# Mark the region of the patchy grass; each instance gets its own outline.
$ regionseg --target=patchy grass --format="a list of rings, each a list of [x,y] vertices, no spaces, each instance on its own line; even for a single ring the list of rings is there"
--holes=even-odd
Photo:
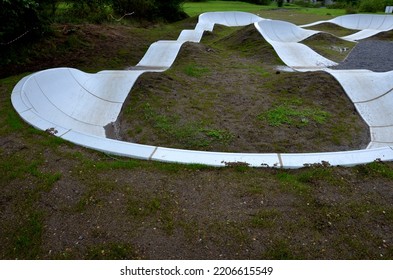
[[[359,173],[360,174],[365,177],[367,177],[370,175],[379,176],[384,178],[393,179],[393,173],[389,166],[383,163],[383,162],[376,161],[367,165],[361,165],[357,167],[356,168]]]
[[[162,73],[151,73],[142,75],[131,93],[117,122],[123,134],[121,138],[128,141],[143,144],[186,149],[231,152],[307,152],[355,149],[365,146],[368,138],[368,130],[359,115],[347,113],[353,110],[353,106],[336,80],[326,73],[280,73],[274,66],[281,64],[273,49],[252,26],[241,28],[231,28],[218,26],[214,32],[206,34],[201,44],[188,43],[183,46],[176,61],[169,71]],[[349,123],[350,127],[343,135],[339,133],[341,127],[348,127]],[[289,135],[297,135],[290,139]]]
[[[288,125],[293,126],[301,127],[310,125],[310,122],[314,122],[318,124],[322,124],[326,122],[330,115],[329,113],[319,108],[302,108],[303,102],[301,99],[298,98],[294,99],[288,100],[282,104],[279,104],[265,112],[259,115],[258,118],[261,120],[267,121],[268,125],[273,126],[280,126],[284,124]]]
[[[314,50],[318,53],[327,58],[338,63],[342,61],[347,57],[351,50],[355,47],[356,43],[350,42],[334,37],[329,34],[319,33],[306,39],[300,42],[308,46]]]
[[[204,76],[209,73],[209,69],[207,67],[199,66],[198,66],[193,63],[191,63],[186,66],[185,65],[184,72],[185,74],[191,77],[202,78],[200,77]]]
[[[179,142],[178,144],[191,148],[200,147],[206,147],[214,143],[220,143],[225,144],[231,141],[233,136],[227,130],[211,128],[208,121],[203,121],[197,122],[193,121],[185,122],[182,118],[182,116],[176,115],[172,115],[168,116],[159,114],[154,110],[148,102],[144,106],[144,117],[150,124],[152,126],[157,129],[159,134],[170,141],[174,139]]]
[[[19,228],[13,232],[12,237],[11,245],[12,251],[8,252],[8,257],[15,257],[19,259],[39,259],[42,253],[41,249],[42,243],[42,237],[44,228],[43,217],[42,213],[34,212],[29,214],[23,221],[19,222]]]

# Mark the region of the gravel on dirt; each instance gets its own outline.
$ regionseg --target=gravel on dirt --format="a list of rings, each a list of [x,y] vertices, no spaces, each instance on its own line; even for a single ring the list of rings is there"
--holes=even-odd
[[[393,42],[377,40],[365,40],[359,42],[344,61],[337,66],[331,68],[336,69],[367,69],[376,72],[385,72],[393,70]]]

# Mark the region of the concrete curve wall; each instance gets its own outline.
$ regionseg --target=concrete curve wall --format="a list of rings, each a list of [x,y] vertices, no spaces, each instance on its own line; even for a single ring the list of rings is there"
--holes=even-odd
[[[337,63],[326,58],[317,53],[307,46],[299,42],[315,34],[319,33],[319,31],[307,30],[287,22],[274,20],[263,20],[254,24],[256,28],[266,40],[271,44],[282,61],[288,66],[298,71],[307,71],[319,69],[324,69],[331,66],[337,65]]]

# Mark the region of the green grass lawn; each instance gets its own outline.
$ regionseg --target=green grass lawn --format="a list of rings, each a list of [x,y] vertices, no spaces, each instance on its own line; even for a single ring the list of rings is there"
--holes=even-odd
[[[237,11],[252,12],[256,12],[264,7],[264,6],[257,5],[243,2],[235,1],[207,1],[205,2],[186,2],[183,7],[184,11],[190,16],[196,16],[200,14],[205,12],[222,11]]]
[[[184,3],[183,8],[186,13],[191,17],[196,16],[200,14],[208,12],[229,11],[234,11],[247,12],[259,14],[263,17],[269,18],[269,11],[278,9],[277,5],[274,1],[269,5],[258,5],[237,1],[208,1],[204,2],[188,2]],[[279,10],[296,10],[296,12],[310,15],[317,16],[323,16],[321,17],[329,16],[336,17],[345,14],[345,10],[343,9],[312,8],[300,7],[296,5],[292,4],[287,4]]]

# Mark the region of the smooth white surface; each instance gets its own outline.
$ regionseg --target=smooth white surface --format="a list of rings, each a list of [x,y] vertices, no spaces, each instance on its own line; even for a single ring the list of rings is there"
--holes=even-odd
[[[145,55],[142,59],[136,66],[142,66],[164,68],[168,68],[172,65],[175,60],[180,49],[184,41],[177,42],[171,41],[159,41],[152,44],[149,48]]]
[[[199,43],[202,38],[204,30],[183,30],[179,36],[178,41],[189,42],[194,42]]]
[[[319,32],[317,31],[306,30],[295,25],[287,22],[275,20],[263,20],[254,24],[256,28],[266,40],[271,44],[282,61],[288,66],[298,71],[310,71],[325,68],[336,65],[338,64],[320,55],[307,46],[299,42]]]
[[[44,70],[25,77],[15,86],[11,98],[13,106],[22,118],[31,125],[42,130],[49,130],[56,135],[76,144],[108,153],[148,160],[185,163],[197,163],[216,166],[225,166],[234,163],[242,163],[255,167],[301,168],[306,164],[316,164],[326,162],[332,165],[349,166],[371,162],[375,160],[393,160],[393,95],[393,72],[377,73],[366,70],[334,70],[325,68],[337,64],[325,58],[299,42],[319,32],[307,30],[283,21],[266,20],[252,14],[241,12],[214,12],[200,15],[195,30],[183,30],[176,41],[159,41],[152,44],[134,70],[124,71],[102,71],[95,74],[90,74],[71,68],[61,68]],[[105,138],[105,126],[116,120],[126,98],[135,82],[142,73],[166,71],[173,64],[183,43],[188,41],[199,42],[205,31],[212,31],[215,24],[230,26],[243,26],[253,24],[261,34],[273,47],[281,59],[290,67],[298,71],[324,70],[334,76],[344,89],[360,114],[370,127],[371,141],[367,148],[363,150],[325,153],[311,153],[283,154],[269,153],[263,154],[206,152],[175,149],[137,144]],[[354,39],[392,29],[393,25],[393,16],[375,15],[349,15],[336,18],[329,21],[344,27],[362,31],[346,37]],[[322,22],[317,22],[306,26],[314,25]]]
[[[216,24],[232,27],[239,26],[245,26],[263,20],[260,17],[250,13],[244,12],[207,12],[209,13],[204,13],[200,15],[198,21],[200,22],[197,24],[205,24],[208,26],[213,26]],[[211,29],[206,31],[212,31]]]
[[[288,22],[277,20],[263,20],[254,24],[260,32],[268,42],[299,42],[315,34],[319,33],[319,31],[309,30],[304,29],[293,24]]]
[[[334,18],[330,20],[316,22],[300,26],[304,28],[324,23],[333,23],[342,27],[349,29],[358,30],[362,31],[346,36],[340,38],[351,41],[359,40],[370,37],[384,31],[388,31],[393,29],[393,17],[390,15],[364,14],[353,14],[349,15],[345,15]]]
[[[347,95],[351,98],[352,102],[356,103],[361,102],[366,102],[377,98],[390,92],[393,88],[393,71],[385,72],[373,72],[369,70],[336,70],[328,69],[326,71],[335,77],[340,83],[346,91]]]

